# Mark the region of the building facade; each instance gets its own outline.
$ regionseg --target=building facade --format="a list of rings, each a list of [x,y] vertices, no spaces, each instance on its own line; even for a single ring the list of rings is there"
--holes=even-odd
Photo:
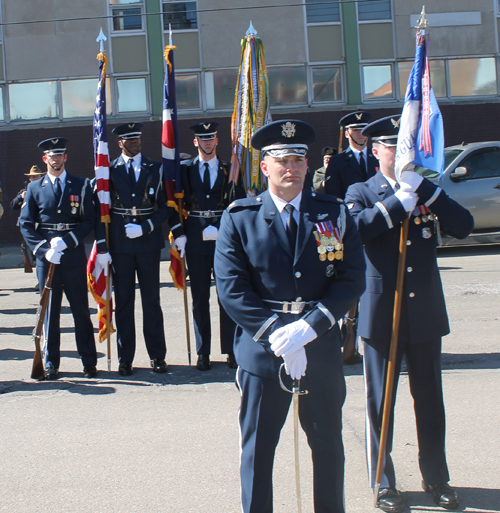
[[[6,205],[22,186],[24,173],[34,164],[41,165],[41,156],[36,146],[44,137],[63,136],[70,138],[68,168],[74,174],[93,175],[92,126],[98,70],[96,38],[101,27],[106,35],[108,106],[108,128],[129,119],[145,121],[144,153],[159,160],[164,66],[163,53],[171,28],[175,51],[177,99],[182,152],[194,153],[189,125],[198,120],[217,117],[220,124],[220,152],[223,159],[230,160],[230,123],[241,50],[240,43],[251,21],[264,45],[269,78],[271,112],[274,119],[293,117],[308,121],[317,128],[319,137],[310,160],[311,168],[319,167],[321,146],[338,144],[338,120],[348,111],[360,108],[373,111],[376,117],[400,112],[415,49],[415,26],[422,7],[421,0],[361,0],[353,3],[334,0],[195,0],[38,0],[34,2],[0,0],[1,13],[0,52],[0,147],[3,156],[0,171]],[[500,112],[499,83],[498,79],[500,0],[436,0],[426,8],[431,32],[430,61],[432,85],[443,113],[447,145],[499,138],[491,133]],[[15,242],[19,237],[15,223],[15,213],[7,211],[0,223],[0,245]],[[111,157],[118,155],[118,147],[110,136]]]

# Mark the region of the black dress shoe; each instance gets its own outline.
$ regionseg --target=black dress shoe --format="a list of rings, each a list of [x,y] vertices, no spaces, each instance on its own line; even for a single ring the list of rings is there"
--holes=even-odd
[[[229,368],[233,369],[237,369],[238,367],[238,365],[236,361],[234,353],[228,353],[227,360],[227,364]]]
[[[133,374],[132,362],[123,362],[119,364],[119,366],[118,371],[121,376],[129,376]]]
[[[383,511],[389,513],[398,513],[402,512],[405,508],[402,498],[398,491],[394,488],[390,487],[388,488],[380,488],[378,495],[378,500],[377,507]]]
[[[58,379],[58,369],[56,369],[53,365],[49,364],[50,365],[47,365],[44,372],[44,376],[46,380],[54,380]]]
[[[201,371],[206,371],[211,369],[210,357],[207,355],[202,354],[198,356],[198,358],[196,368]]]
[[[96,377],[97,373],[97,370],[95,365],[85,365],[83,369],[83,374],[85,378],[92,378]]]
[[[429,485],[424,482],[422,484],[424,491],[432,495],[434,502],[439,506],[446,509],[453,510],[459,508],[459,501],[456,492],[446,483],[442,483],[433,485]]]
[[[157,373],[163,373],[167,372],[168,368],[168,366],[164,359],[157,358],[159,359],[155,359],[151,360],[151,368],[152,366],[154,372]]]

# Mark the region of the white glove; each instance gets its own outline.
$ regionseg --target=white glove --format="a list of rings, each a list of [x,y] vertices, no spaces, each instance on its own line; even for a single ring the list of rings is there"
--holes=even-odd
[[[67,250],[67,245],[63,240],[61,237],[56,237],[52,239],[51,238],[50,244],[51,248],[55,250],[57,252],[63,252],[66,248]]]
[[[50,262],[54,264],[60,264],[62,253],[55,250],[56,249],[50,248],[45,254],[45,258]]]
[[[418,196],[413,192],[402,189],[399,189],[395,194],[395,195],[401,203],[404,209],[408,212],[412,212],[415,208],[418,200]]]
[[[206,241],[216,240],[218,235],[218,230],[215,226],[211,225],[208,225],[203,231],[203,240]]]
[[[105,253],[97,253],[96,258],[96,263],[102,268],[105,276],[109,275],[108,274],[109,266],[112,262],[112,260],[111,256],[109,252]]]
[[[415,192],[418,188],[423,180],[422,176],[414,171],[405,171],[401,174],[400,183],[401,189],[406,191]]]
[[[286,373],[293,379],[300,379],[306,374],[307,362],[306,350],[302,347],[294,353],[289,357],[284,359]]]
[[[139,225],[131,223],[125,225],[126,235],[128,238],[133,239],[142,236],[143,232],[142,227]]]
[[[286,325],[278,329],[270,335],[269,339],[271,346],[271,348],[277,357],[289,358],[294,353],[317,337],[315,330],[304,320],[302,319]]]
[[[174,244],[175,248],[179,253],[181,258],[183,258],[185,253],[185,249],[187,241],[187,236],[183,235],[174,240]]]

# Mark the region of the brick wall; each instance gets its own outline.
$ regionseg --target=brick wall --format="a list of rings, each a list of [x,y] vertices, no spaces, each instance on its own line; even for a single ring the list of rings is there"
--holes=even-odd
[[[52,128],[15,129],[0,132],[0,153],[3,157],[0,162],[0,181],[2,182],[4,215],[0,221],[0,247],[19,243],[21,239],[19,230],[16,224],[18,213],[11,210],[9,204],[22,187],[25,180],[24,173],[28,173],[32,165],[37,164],[41,169],[45,169],[37,144],[44,139],[63,136],[69,138],[67,169],[72,174],[93,177],[93,164],[92,126],[90,122],[84,126],[56,126]],[[478,103],[467,105],[445,105],[441,106],[444,121],[446,146],[449,146],[463,142],[474,142],[500,139],[500,135],[495,131],[500,115],[500,103]],[[309,153],[309,165],[312,170],[321,167],[321,148],[326,145],[337,147],[339,138],[338,120],[350,110],[328,111],[311,110],[303,113],[273,114],[273,120],[292,118],[303,120],[313,125],[317,132],[317,140],[311,147]],[[152,159],[161,160],[161,121],[146,122],[143,137],[143,153]],[[231,119],[228,117],[216,119],[220,123],[219,132],[219,156],[226,161],[230,161],[231,151],[230,128]],[[180,152],[196,155],[189,126],[202,120],[198,118],[179,120]],[[115,125],[108,125],[110,154],[111,159],[119,157],[119,149],[111,130]],[[396,107],[388,109],[371,109],[374,119],[398,113],[400,108]]]

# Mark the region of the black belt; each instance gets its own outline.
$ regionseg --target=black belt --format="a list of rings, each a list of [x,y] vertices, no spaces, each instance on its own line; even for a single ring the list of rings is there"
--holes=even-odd
[[[46,229],[58,231],[67,231],[71,230],[76,227],[79,223],[59,223],[55,224],[47,223],[40,223],[40,227],[44,229]]]
[[[293,314],[297,315],[303,312],[312,310],[318,303],[318,301],[279,301],[263,299],[263,302],[269,305],[272,311],[276,313],[286,313]]]
[[[139,209],[134,207],[130,209],[116,207],[112,207],[112,212],[124,216],[139,216],[152,214],[154,212],[154,208],[152,207],[145,208],[143,209]]]
[[[191,211],[189,212],[189,216],[202,218],[206,218],[206,219],[210,218],[221,217],[224,211],[222,210],[208,210],[206,211]]]

